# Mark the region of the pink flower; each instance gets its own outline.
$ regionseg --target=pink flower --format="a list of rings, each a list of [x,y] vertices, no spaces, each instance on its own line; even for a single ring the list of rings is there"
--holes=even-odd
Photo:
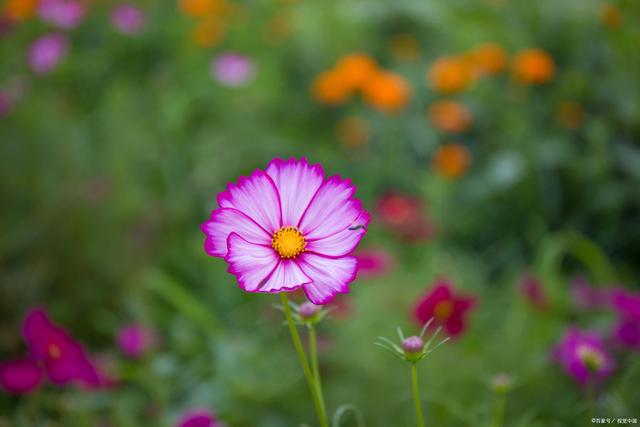
[[[580,309],[585,310],[591,310],[609,307],[611,299],[611,289],[600,288],[592,286],[585,277],[579,276],[572,280],[570,287],[571,295],[575,305]]]
[[[586,386],[591,380],[602,380],[609,376],[614,370],[614,365],[612,357],[606,352],[603,340],[597,333],[582,331],[576,328],[570,328],[565,334],[560,342],[555,348],[553,354],[556,361],[562,366],[566,373],[572,377],[579,383]]]
[[[36,361],[29,359],[18,360],[10,361],[0,364],[0,385],[10,393],[17,394],[24,394],[32,392],[38,388],[42,380],[42,370]]]
[[[443,326],[444,329],[450,336],[455,337],[461,334],[465,328],[465,320],[466,312],[473,308],[476,302],[474,297],[455,294],[449,281],[441,280],[436,282],[432,289],[429,290],[426,295],[419,299],[414,310],[414,316],[421,326],[433,318],[432,327],[439,326]]]
[[[55,26],[62,29],[70,29],[74,28],[80,24],[86,15],[86,7],[83,2],[76,0],[39,0],[38,13],[42,20]]]
[[[247,292],[288,292],[302,288],[310,301],[316,304],[327,304],[339,293],[349,293],[348,284],[354,280],[357,268],[356,258],[350,255],[362,238],[371,219],[359,200],[353,198],[356,188],[348,181],[336,176],[326,179],[321,165],[311,165],[304,159],[284,161],[278,158],[271,161],[264,172],[258,169],[248,178],[240,177],[238,184],[229,184],[226,191],[218,195],[218,208],[212,212],[209,220],[201,226],[206,236],[204,247],[209,255],[225,259],[229,266],[228,271],[236,276],[240,287]]]
[[[357,258],[358,273],[357,271],[358,277],[378,277],[387,274],[393,266],[394,261],[390,253],[381,249],[366,249],[358,251],[353,255]]]
[[[619,343],[628,348],[634,350],[640,350],[640,293],[633,293],[622,289],[613,292],[611,300],[614,309],[618,315],[618,322],[614,329],[614,335]]]
[[[116,340],[119,348],[124,354],[132,358],[137,358],[141,356],[155,344],[155,335],[153,331],[140,325],[128,325],[118,331]]]
[[[211,73],[219,82],[227,86],[237,87],[246,85],[255,77],[255,66],[249,57],[235,53],[229,52],[220,55],[214,59],[211,65]]]
[[[206,409],[196,409],[186,412],[180,419],[177,423],[175,427],[222,427],[222,423],[219,422],[213,412]]]
[[[382,195],[378,201],[376,208],[376,214],[381,223],[399,235],[402,239],[413,242],[422,241],[432,238],[435,234],[435,226],[432,221],[426,214],[419,199],[409,196],[393,192]]]
[[[66,55],[68,48],[68,42],[66,36],[62,34],[52,33],[43,36],[34,41],[31,46],[29,52],[29,63],[34,73],[39,74],[47,74],[54,70],[59,63]]]
[[[111,22],[115,29],[116,29],[122,33],[131,35],[139,33],[144,27],[146,23],[146,17],[143,11],[139,8],[133,5],[127,4],[123,4],[115,7],[111,13]]]
[[[520,283],[520,291],[527,301],[536,309],[542,311],[549,309],[549,302],[540,281],[534,276],[526,272],[521,278]]]

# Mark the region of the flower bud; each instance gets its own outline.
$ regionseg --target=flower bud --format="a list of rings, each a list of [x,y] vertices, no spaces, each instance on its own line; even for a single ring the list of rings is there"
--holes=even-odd
[[[511,389],[512,383],[512,377],[505,373],[499,373],[493,377],[491,384],[493,388],[496,393],[507,393]]]
[[[298,313],[300,317],[304,320],[310,320],[320,311],[320,307],[310,302],[305,302],[298,307]]]
[[[414,356],[422,352],[424,347],[424,343],[422,339],[418,336],[410,336],[402,341],[402,348],[405,352],[407,356]]]

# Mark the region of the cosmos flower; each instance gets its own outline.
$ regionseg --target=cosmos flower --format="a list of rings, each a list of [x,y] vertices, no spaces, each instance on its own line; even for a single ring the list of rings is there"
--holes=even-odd
[[[362,53],[351,53],[340,58],[335,67],[335,69],[346,85],[354,90],[362,89],[368,81],[378,73],[378,66],[372,58],[366,54]]]
[[[507,55],[504,49],[497,43],[485,43],[473,49],[467,54],[474,68],[475,72],[479,75],[497,74],[505,69],[507,61]]]
[[[596,287],[590,284],[587,279],[581,276],[578,276],[571,281],[570,288],[571,297],[576,307],[582,310],[590,310],[601,309],[610,307],[612,290],[610,289]]]
[[[119,330],[116,337],[116,341],[118,346],[123,353],[129,357],[134,358],[138,358],[155,345],[156,340],[154,332],[148,328],[137,324],[133,324],[124,327]]]
[[[218,81],[226,86],[235,87],[243,86],[251,82],[255,75],[255,66],[252,60],[247,56],[231,52],[227,52],[215,58],[211,65],[211,72],[213,77]]]
[[[56,33],[50,33],[35,40],[31,45],[28,57],[30,66],[33,72],[40,75],[47,74],[54,70],[56,67],[66,55],[68,50],[68,42],[65,35]]]
[[[220,422],[212,411],[205,409],[195,409],[187,412],[180,418],[176,424],[176,427],[222,427],[222,423]]]
[[[121,4],[112,9],[110,18],[112,24],[115,29],[124,34],[132,35],[141,32],[146,23],[146,17],[143,11],[136,6],[129,4]]]
[[[229,184],[226,191],[218,195],[218,208],[213,211],[209,220],[201,226],[206,236],[205,251],[211,256],[224,258],[229,266],[228,271],[236,276],[240,287],[247,292],[287,292],[302,288],[310,301],[316,304],[327,304],[339,293],[347,293],[349,283],[354,280],[357,268],[357,259],[350,255],[362,238],[371,219],[359,200],[353,198],[356,188],[348,181],[336,176],[326,179],[321,165],[310,165],[305,158],[285,160],[273,159],[264,171],[258,169],[248,178],[240,177],[238,184]]]
[[[447,143],[439,146],[433,155],[432,162],[434,169],[441,177],[448,179],[456,179],[462,177],[467,171],[471,164],[471,154],[464,144],[456,143]]]
[[[38,14],[43,21],[59,28],[68,30],[77,27],[82,21],[86,14],[86,4],[77,0],[39,0],[38,9]]]
[[[473,120],[471,112],[465,105],[457,101],[441,100],[431,104],[427,112],[427,116],[431,124],[437,129],[443,132],[459,133],[464,132],[470,128]]]
[[[389,192],[382,195],[378,200],[376,207],[376,214],[381,223],[387,227],[404,240],[412,242],[423,241],[433,237],[436,231],[435,225],[425,212],[421,202],[418,198],[395,192]]]
[[[441,93],[450,94],[459,92],[469,87],[473,81],[473,77],[472,68],[469,63],[462,58],[458,57],[441,57],[432,64],[428,70],[427,75],[427,80],[431,88],[437,92]]]
[[[626,290],[621,289],[613,292],[611,299],[612,306],[618,315],[618,322],[614,328],[614,335],[618,342],[629,349],[640,350],[640,293],[632,293]]]
[[[612,358],[606,351],[602,337],[594,332],[583,331],[576,328],[570,328],[554,349],[553,354],[554,359],[558,362],[569,376],[573,377],[576,381],[582,385],[587,385],[591,380],[602,381],[614,371],[614,363]]]
[[[358,277],[379,277],[385,275],[392,269],[394,261],[390,253],[382,249],[364,249],[356,252],[354,256],[355,256],[357,260],[358,272],[357,270]]]
[[[519,287],[520,291],[527,301],[534,308],[538,310],[543,311],[549,308],[549,302],[540,281],[534,276],[532,274],[526,273],[520,278]]]
[[[20,21],[28,19],[34,16],[38,4],[38,0],[8,0],[3,4],[3,9],[0,13],[0,15],[6,14],[11,20]]]
[[[362,88],[363,98],[368,104],[379,111],[387,113],[400,110],[408,104],[411,93],[411,89],[410,85],[406,79],[398,74],[386,71],[379,71],[372,76],[367,80]]]
[[[0,386],[10,393],[15,394],[26,394],[35,391],[41,383],[43,377],[43,373],[41,368],[35,360],[31,359],[22,359],[5,362],[0,364]]]
[[[529,84],[538,84],[545,83],[551,80],[555,73],[555,64],[552,57],[546,52],[540,49],[535,48],[533,49],[525,49],[517,53],[513,59],[512,66],[515,79],[520,83]]]
[[[432,288],[422,297],[418,301],[414,310],[414,316],[418,323],[422,325],[429,321],[430,319],[434,319],[432,326],[443,326],[444,330],[453,338],[463,333],[466,326],[465,321],[466,313],[474,307],[476,303],[476,298],[464,295],[456,294],[451,283],[445,280],[438,280]]]

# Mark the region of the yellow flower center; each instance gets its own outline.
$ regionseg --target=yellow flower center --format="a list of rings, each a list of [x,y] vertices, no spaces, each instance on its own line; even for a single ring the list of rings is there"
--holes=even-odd
[[[438,320],[447,320],[451,315],[453,311],[453,303],[450,301],[442,301],[435,306],[434,311],[434,317]]]
[[[55,344],[51,344],[48,349],[49,356],[53,359],[59,359],[61,356],[61,350],[59,346]]]
[[[604,363],[604,359],[601,353],[597,350],[590,347],[586,345],[580,345],[577,349],[577,355],[590,371],[595,372],[601,368]]]
[[[281,228],[273,234],[272,243],[273,249],[277,251],[281,258],[288,259],[297,257],[298,255],[306,250],[306,241],[302,233],[298,229],[297,227],[291,226],[286,226]]]

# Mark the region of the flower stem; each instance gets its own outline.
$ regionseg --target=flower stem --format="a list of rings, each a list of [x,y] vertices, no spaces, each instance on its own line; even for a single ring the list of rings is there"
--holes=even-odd
[[[290,333],[306,378],[309,387],[313,398],[315,408],[318,418],[321,427],[328,427],[328,423],[323,401],[318,384],[315,379],[310,367],[300,339],[295,323],[291,314],[291,310],[286,292],[281,292],[282,305],[289,328]]]
[[[414,361],[411,366],[412,386],[413,396],[415,405],[416,415],[418,424],[418,427],[424,427],[424,420],[421,405],[419,390],[417,370],[417,365]]]
[[[309,344],[310,348],[311,360],[311,365],[312,371],[317,389],[318,394],[322,405],[323,411],[326,411],[325,403],[324,400],[318,360],[317,341],[316,333],[314,324],[310,322],[309,327]]]
[[[502,427],[504,420],[504,416],[506,401],[506,393],[501,392],[497,394],[494,406],[493,414],[492,427]]]
[[[593,411],[595,396],[595,385],[593,380],[594,379],[590,377],[587,384],[587,391],[586,389],[587,397],[587,405],[585,425],[588,426],[592,425]]]

